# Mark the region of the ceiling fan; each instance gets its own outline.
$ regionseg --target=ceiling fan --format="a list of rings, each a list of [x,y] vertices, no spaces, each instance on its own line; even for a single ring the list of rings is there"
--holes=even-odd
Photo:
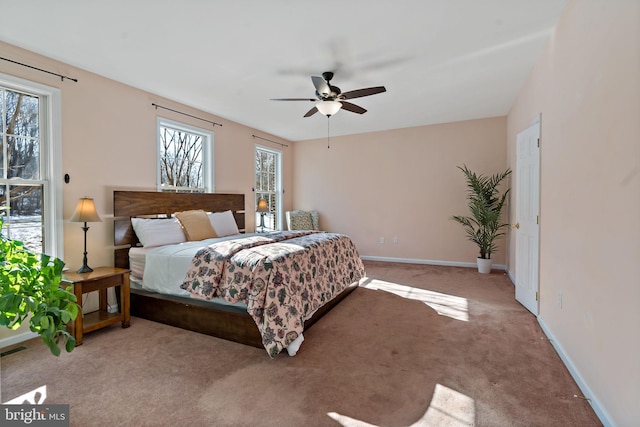
[[[378,94],[387,91],[384,86],[371,87],[354,90],[342,93],[339,87],[333,86],[330,82],[334,75],[333,71],[322,72],[322,77],[316,76],[310,76],[316,90],[315,92],[316,98],[289,98],[271,99],[279,101],[310,101],[317,104],[305,114],[304,117],[309,117],[319,111],[328,117],[335,114],[341,109],[360,114],[364,114],[367,110],[346,100]]]

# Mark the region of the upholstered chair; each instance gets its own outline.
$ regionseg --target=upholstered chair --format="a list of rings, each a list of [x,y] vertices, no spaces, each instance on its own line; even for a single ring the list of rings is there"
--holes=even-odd
[[[298,210],[292,211],[286,211],[286,218],[287,226],[288,230],[319,230],[318,217],[318,212],[314,210],[310,211]]]

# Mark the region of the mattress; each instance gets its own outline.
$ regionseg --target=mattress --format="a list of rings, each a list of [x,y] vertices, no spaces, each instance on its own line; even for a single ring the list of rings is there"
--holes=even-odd
[[[142,281],[143,277],[146,258],[146,254],[149,250],[148,248],[140,247],[134,247],[129,250],[129,264],[131,280],[135,280],[138,283]]]

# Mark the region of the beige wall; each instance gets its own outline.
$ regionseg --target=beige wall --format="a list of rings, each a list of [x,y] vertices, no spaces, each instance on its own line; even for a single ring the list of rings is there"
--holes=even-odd
[[[8,346],[24,340],[36,335],[33,333],[31,333],[27,322],[25,320],[17,330],[13,331],[3,327],[0,327],[0,348]],[[12,339],[16,339],[15,343]]]
[[[223,124],[213,128],[215,149],[215,192],[245,193],[247,213],[255,210],[253,199],[254,148],[257,143],[283,151],[283,175],[285,188],[292,188],[292,149],[252,138],[254,134],[287,144],[291,147],[291,143],[282,139],[169,100],[0,42],[3,57],[79,79],[76,83],[0,60],[0,72],[61,89],[62,104],[62,154],[63,172],[70,175],[70,184],[63,184],[64,259],[68,267],[76,269],[82,265],[83,235],[80,224],[66,222],[73,212],[79,198],[85,196],[93,197],[102,223],[89,223],[87,247],[89,265],[93,267],[101,265],[113,265],[113,189],[137,189],[154,191],[156,187],[156,129],[158,116],[204,128],[212,128],[208,123],[164,110],[154,108],[151,104],[155,103]],[[251,232],[254,228],[254,216],[248,213],[246,226]],[[285,193],[284,204],[286,208],[291,206],[290,195]]]
[[[621,426],[637,425],[640,415],[640,308],[640,2],[634,0],[598,1],[570,1],[561,19],[554,36],[522,90],[508,117],[508,163],[515,169],[516,134],[527,126],[538,113],[542,113],[541,140],[540,322],[547,327],[577,375],[591,391],[593,398],[609,421]],[[509,252],[510,271],[516,270],[514,249]],[[562,308],[557,301],[562,294]]]
[[[295,183],[294,194],[295,208],[319,210],[320,226],[326,230],[348,234],[353,238],[362,256],[460,263],[474,263],[478,253],[475,245],[467,240],[462,227],[449,219],[453,214],[467,215],[466,186],[463,173],[455,167],[464,164],[477,172],[491,174],[504,170],[506,163],[506,117],[491,118],[331,138],[331,147],[327,148],[327,139],[295,142],[294,169]],[[494,258],[495,263],[504,264],[506,249],[502,243]],[[380,236],[385,238],[385,244],[378,243]],[[393,243],[393,237],[398,237],[398,244]]]

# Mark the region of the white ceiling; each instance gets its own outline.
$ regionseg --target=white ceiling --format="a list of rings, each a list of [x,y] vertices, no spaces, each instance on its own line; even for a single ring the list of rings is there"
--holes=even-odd
[[[567,0],[323,0],[235,0],[113,0],[101,2],[81,0],[23,0],[2,2],[0,17],[0,40],[183,103],[292,141],[327,137],[327,118],[319,114],[303,119],[313,102],[276,102],[270,98],[315,97],[310,76],[330,70],[336,72],[332,83],[345,91],[384,84],[388,92],[351,101],[369,110],[363,116],[342,110],[330,119],[332,136],[506,115],[565,7]]]

